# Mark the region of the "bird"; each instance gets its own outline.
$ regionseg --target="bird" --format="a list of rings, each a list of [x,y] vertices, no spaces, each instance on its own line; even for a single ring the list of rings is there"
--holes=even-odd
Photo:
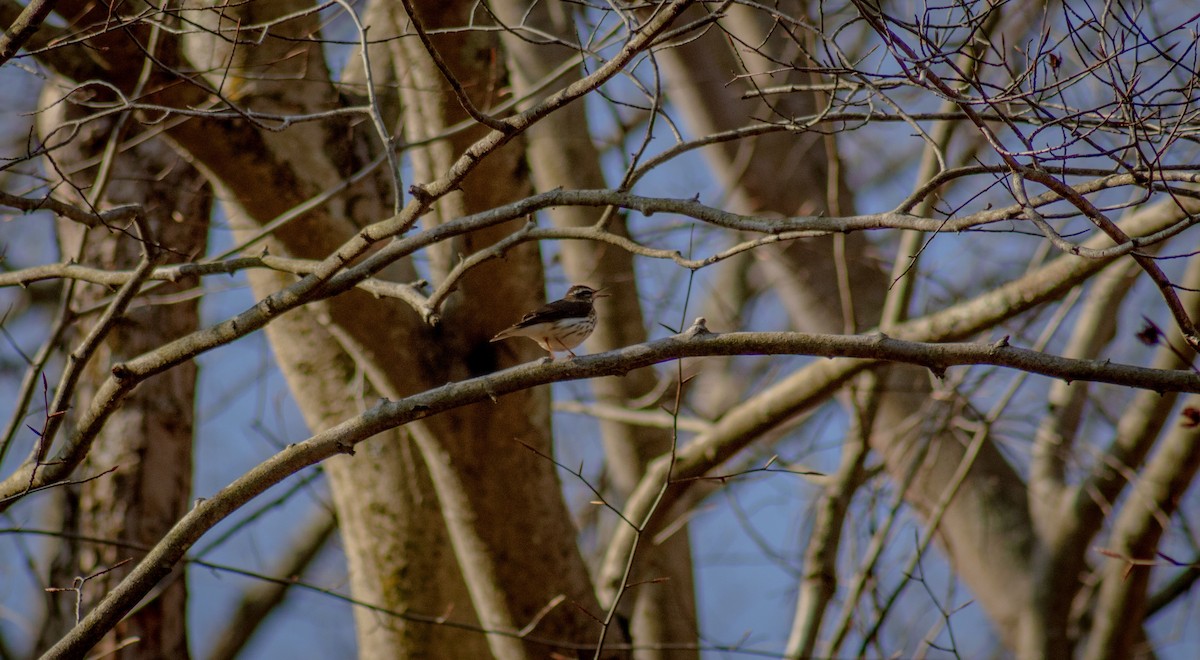
[[[576,284],[570,287],[564,298],[549,303],[523,316],[520,321],[494,336],[490,341],[494,342],[513,337],[529,337],[550,354],[550,360],[555,360],[555,351],[567,351],[572,359],[577,356],[570,350],[580,345],[594,330],[597,318],[593,303],[595,299],[609,295],[588,286]]]

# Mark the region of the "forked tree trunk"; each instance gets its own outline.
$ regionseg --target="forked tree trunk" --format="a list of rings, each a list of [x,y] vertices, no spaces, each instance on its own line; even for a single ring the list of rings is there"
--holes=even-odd
[[[597,606],[553,464],[528,450],[523,443],[551,455],[548,397],[545,390],[513,394],[498,401],[449,413],[369,441],[355,456],[332,461],[329,468],[350,565],[353,596],[395,613],[408,612],[509,629],[523,627],[561,595],[567,600],[541,617],[533,638],[588,644],[598,639]],[[267,327],[268,336],[295,397],[314,432],[345,419],[382,396],[400,396],[537,357],[534,345],[488,343],[495,331],[537,304],[542,294],[541,263],[535,246],[526,246],[469,273],[443,307],[440,326],[427,327],[412,310],[356,292],[289,314]],[[272,162],[276,180],[294,182],[264,195],[262,184],[227,159],[208,158],[209,147],[192,134],[176,136],[202,160],[220,182],[232,219],[248,231],[362,166],[377,136],[360,132],[350,147],[328,123],[279,134],[263,134],[256,167]],[[555,645],[473,633],[359,608],[357,612],[362,657],[441,657],[548,653]],[[230,50],[203,38],[191,51],[232,67],[222,73],[227,84],[260,93],[291,112],[321,109],[330,90],[283,81],[290,65],[308,80],[328,78],[315,47],[267,41],[278,47]],[[383,174],[362,184],[356,204],[333,203],[275,231],[271,249],[300,257],[323,258],[361,225],[391,216],[389,177]],[[407,138],[434,135],[465,116],[416,39],[404,39],[394,51],[375,50],[400,88]],[[483,161],[458,191],[447,196],[426,219],[432,224],[520,197],[526,191],[520,142],[514,143]],[[503,70],[488,57],[495,43],[474,33],[434,37],[440,52],[482,107],[490,103],[489,91],[503,83]],[[483,132],[473,129],[410,151],[417,183],[442,174],[456,156]],[[429,264],[439,282],[461,253],[473,252],[512,230],[508,226],[469,235]],[[421,10],[428,26],[463,25],[467,4],[425,3]],[[302,40],[317,30],[315,22],[291,21],[272,29]],[[258,296],[276,289],[285,278],[257,272],[250,277]],[[414,269],[401,263],[398,276],[412,280]],[[268,18],[247,13],[240,18],[247,24]],[[236,14],[254,10],[251,5],[228,10]],[[396,12],[395,25],[409,29]]]

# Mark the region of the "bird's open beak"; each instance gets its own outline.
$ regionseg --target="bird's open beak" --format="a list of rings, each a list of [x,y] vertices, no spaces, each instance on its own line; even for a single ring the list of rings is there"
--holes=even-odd
[[[593,298],[610,297],[612,294],[604,292],[607,291],[607,288],[597,290],[593,292]]]

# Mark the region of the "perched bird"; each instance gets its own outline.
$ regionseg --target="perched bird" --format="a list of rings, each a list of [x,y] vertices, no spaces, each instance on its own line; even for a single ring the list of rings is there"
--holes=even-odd
[[[596,313],[593,303],[595,299],[609,295],[584,285],[573,285],[564,298],[551,302],[540,308],[527,314],[516,324],[502,331],[489,341],[493,342],[513,337],[528,337],[549,353],[553,361],[555,351],[567,351],[572,358],[576,357],[571,349],[580,345],[594,330],[596,323]]]

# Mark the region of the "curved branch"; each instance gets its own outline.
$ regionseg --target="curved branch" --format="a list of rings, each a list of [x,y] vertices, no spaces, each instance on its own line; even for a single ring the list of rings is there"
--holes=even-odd
[[[1131,401],[1118,423],[1114,436],[1101,455],[1102,459],[1093,464],[1077,485],[1065,491],[1060,518],[1055,521],[1060,554],[1082,558],[1088,545],[1099,530],[1111,507],[1132,481],[1159,437],[1177,398],[1173,394],[1152,397],[1139,392]],[[1165,340],[1157,349],[1151,363],[1155,368],[1182,369],[1190,367]],[[1185,283],[1192,286],[1200,284],[1200,261],[1193,261],[1184,276]],[[1200,301],[1195,301],[1191,311],[1196,313]]]
[[[444,386],[396,401],[383,400],[371,409],[305,441],[291,445],[257,466],[211,497],[200,501],[88,616],[49,651],[46,657],[78,657],[93,645],[179,562],[200,536],[245,503],[297,471],[341,453],[353,453],[355,445],[379,433],[439,413],[548,383],[625,374],[630,370],[680,358],[719,355],[800,355],[852,358],[816,364],[803,370],[808,394],[822,397],[856,374],[883,361],[912,363],[940,372],[953,365],[986,364],[1008,367],[1058,378],[1115,383],[1131,387],[1200,393],[1200,375],[1187,371],[1162,371],[1107,362],[1067,359],[996,343],[933,344],[893,339],[883,336],[847,336],[798,333],[742,333],[712,334],[699,323],[682,334],[605,353],[561,362],[535,362]],[[702,475],[712,463],[728,456],[724,450],[714,457],[707,454],[705,442],[697,441],[681,452],[673,473],[679,480]],[[723,419],[718,428],[729,427],[731,419],[744,424],[746,415],[735,414]],[[646,483],[665,467],[660,460],[647,473]]]
[[[831,365],[818,363],[796,372],[740,405],[720,420],[710,432],[695,439],[680,452],[676,472],[685,477],[692,473],[701,474],[721,463],[748,444],[757,435],[813,405],[861,370],[841,371]],[[951,340],[972,335],[1058,296],[1104,267],[1107,262],[1062,256],[1038,270],[976,298],[923,318],[915,319],[895,328],[894,333],[911,340]],[[603,600],[617,593],[619,570],[634,541],[633,529],[620,526],[611,542],[597,581]],[[661,483],[668,466],[660,458],[653,465],[629,501],[625,514],[632,519],[641,520],[651,512],[657,499],[656,485]],[[1127,219],[1126,230],[1136,233],[1155,230],[1176,221],[1182,211],[1172,205],[1161,204],[1143,211]],[[671,490],[667,499],[680,497],[686,492],[686,483]],[[1093,241],[1096,246],[1109,239],[1101,235]],[[665,511],[671,507],[669,501],[660,505]]]
[[[1143,630],[1141,625],[1147,610],[1147,592],[1150,581],[1150,566],[1141,565],[1146,558],[1155,563],[1161,538],[1167,530],[1165,522],[1178,510],[1184,495],[1200,469],[1200,429],[1177,423],[1141,473],[1128,501],[1114,523],[1111,549],[1124,557],[1110,555],[1103,570],[1104,576],[1093,616],[1094,624],[1085,657],[1102,659],[1128,657]],[[1200,398],[1188,397],[1188,405],[1198,405]]]

